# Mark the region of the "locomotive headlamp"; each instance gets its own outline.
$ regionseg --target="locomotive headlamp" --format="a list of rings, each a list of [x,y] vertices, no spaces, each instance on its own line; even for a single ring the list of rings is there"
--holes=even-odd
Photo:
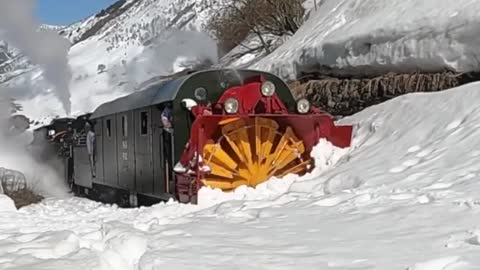
[[[261,86],[261,91],[262,95],[267,96],[272,96],[275,92],[275,85],[270,81],[265,81]]]
[[[310,103],[307,99],[303,98],[297,102],[297,111],[302,114],[305,114],[309,112],[310,110]]]
[[[228,98],[225,102],[224,104],[224,108],[227,113],[232,114],[236,113],[238,110],[239,104],[237,99],[233,98]]]
[[[200,101],[203,101],[207,99],[207,90],[205,88],[201,87],[200,87],[196,89],[195,88],[194,94],[196,99]]]

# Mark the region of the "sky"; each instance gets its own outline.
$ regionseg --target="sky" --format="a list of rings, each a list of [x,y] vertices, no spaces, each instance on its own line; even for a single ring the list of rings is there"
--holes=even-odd
[[[76,1],[68,0],[36,0],[36,14],[40,22],[45,24],[60,25],[67,25],[77,21],[94,14],[104,8],[117,1],[115,0],[80,0]]]

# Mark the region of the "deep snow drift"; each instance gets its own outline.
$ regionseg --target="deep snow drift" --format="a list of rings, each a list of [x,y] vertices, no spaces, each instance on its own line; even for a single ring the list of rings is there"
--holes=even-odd
[[[452,2],[451,0],[396,0],[392,1],[378,0],[323,0],[318,2],[317,12],[313,9],[309,19],[292,38],[271,54],[252,66],[252,68],[273,72],[287,79],[295,79],[300,72],[315,69],[322,65],[334,68],[344,68],[359,67],[363,73],[365,70],[410,72],[418,68],[424,71],[440,71],[445,68],[461,71],[469,71],[480,68],[480,44],[478,24],[480,20],[480,2],[475,0],[460,0]],[[312,1],[308,1],[308,7],[312,8]]]
[[[423,94],[409,94],[369,108],[340,122],[356,124],[353,147],[342,150],[333,148],[321,140],[314,154],[321,168],[302,178],[291,176],[270,181],[255,190],[240,189],[229,196],[204,189],[199,206],[168,203],[146,208],[122,209],[76,198],[62,200],[50,199],[41,204],[12,211],[6,205],[0,221],[0,269],[184,269],[244,269],[248,267],[256,269],[368,269],[463,270],[479,268],[480,223],[479,170],[480,154],[480,109],[476,102],[480,97],[479,82],[443,92]]]

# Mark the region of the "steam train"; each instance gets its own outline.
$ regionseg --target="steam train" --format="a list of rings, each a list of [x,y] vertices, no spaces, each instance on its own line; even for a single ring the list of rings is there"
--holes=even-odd
[[[242,185],[254,187],[273,177],[280,177],[290,174],[305,174],[316,165],[310,155],[312,149],[321,138],[325,138],[338,147],[350,147],[353,126],[336,126],[331,115],[313,106],[305,99],[295,100],[287,84],[278,77],[269,73],[251,70],[220,69],[191,72],[180,77],[158,82],[154,82],[131,94],[103,104],[91,113],[74,118],[57,119],[35,131],[39,140],[48,140],[64,161],[64,176],[76,195],[107,203],[115,203],[122,207],[133,207],[153,204],[171,199],[184,203],[197,203],[199,188],[207,186],[229,192]],[[95,138],[94,151],[89,150],[86,126],[91,127]]]

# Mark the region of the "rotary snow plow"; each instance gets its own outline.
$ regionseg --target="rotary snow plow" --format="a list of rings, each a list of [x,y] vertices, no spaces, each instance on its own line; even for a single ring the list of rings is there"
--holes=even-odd
[[[279,80],[275,83],[260,75],[241,85],[225,90],[215,104],[203,105],[195,105],[189,108],[195,117],[191,129],[189,141],[180,161],[175,168],[177,183],[177,191],[180,201],[196,202],[199,188],[206,186],[227,192],[243,185],[254,187],[274,177],[280,178],[289,174],[303,175],[311,170],[315,165],[311,155],[312,149],[323,137],[339,148],[349,147],[351,142],[352,126],[335,126],[332,115],[313,107],[306,98],[294,101],[287,86]]]
[[[133,93],[108,102],[101,105],[85,118],[72,119],[72,125],[79,128],[47,126],[48,134],[55,135],[47,139],[65,151],[66,178],[75,194],[107,203],[115,203],[121,206],[131,206],[148,205],[172,199],[185,203],[197,203],[198,191],[205,186],[228,192],[242,186],[255,187],[274,177],[280,178],[289,174],[303,175],[316,166],[311,156],[312,148],[323,138],[340,148],[350,146],[352,126],[336,126],[331,115],[313,106],[305,99],[296,100],[285,82],[273,74],[252,70],[217,69],[190,72],[168,79],[152,80]]]

